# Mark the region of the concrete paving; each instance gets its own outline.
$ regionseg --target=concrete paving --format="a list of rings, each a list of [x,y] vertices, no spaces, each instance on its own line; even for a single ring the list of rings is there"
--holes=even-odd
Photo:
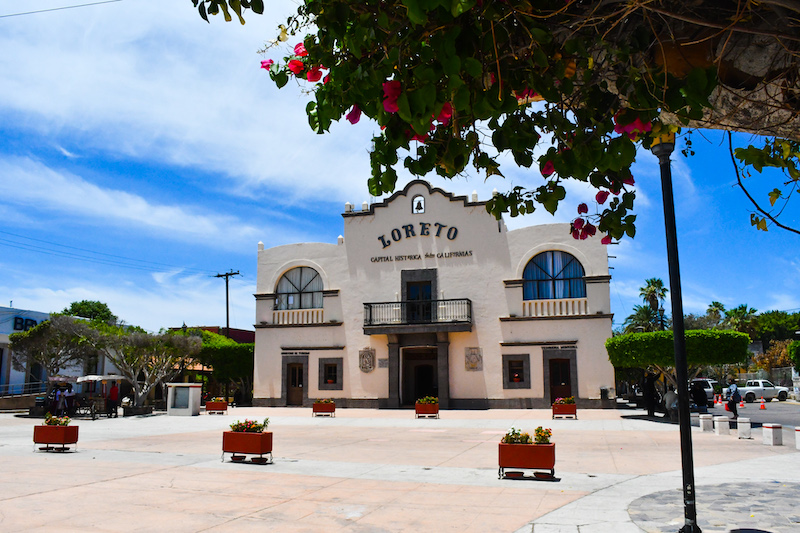
[[[426,531],[560,533],[648,532],[677,531],[683,524],[678,425],[647,419],[641,410],[580,410],[578,420],[551,420],[549,410],[442,411],[440,419],[415,419],[412,410],[337,409],[335,418],[312,417],[310,408],[232,408],[228,414],[190,417],[151,416],[74,421],[81,428],[77,452],[55,453],[35,451],[31,430],[40,420],[0,413],[0,531],[169,531],[410,532]],[[763,446],[760,429],[754,429],[751,441],[705,432],[692,428],[699,523],[704,532],[755,529],[777,533],[800,531],[800,514],[795,507],[800,495],[800,459],[793,430],[784,432],[783,446]],[[556,450],[556,482],[497,478],[497,442],[510,426],[531,432],[539,425],[552,428]],[[221,461],[221,433],[235,420],[267,418],[274,436],[274,463],[269,466]]]

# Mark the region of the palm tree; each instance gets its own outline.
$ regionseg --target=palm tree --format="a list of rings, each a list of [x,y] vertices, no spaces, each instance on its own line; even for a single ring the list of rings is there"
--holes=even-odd
[[[753,322],[756,317],[757,310],[753,308],[749,308],[747,304],[742,304],[725,312],[725,318],[722,323],[724,327],[749,334],[753,328]]]
[[[723,315],[726,313],[725,306],[721,303],[717,301],[713,301],[708,307],[706,313],[709,319],[712,323],[712,327],[716,327],[720,325]]]
[[[668,289],[664,286],[664,282],[659,278],[651,278],[645,280],[645,286],[640,288],[640,295],[645,303],[648,303],[653,312],[660,314],[660,321],[657,316],[656,323],[661,325],[657,329],[664,330],[663,317],[664,312],[662,303],[666,296]]]
[[[651,278],[645,280],[645,286],[640,288],[640,295],[645,303],[648,303],[653,311],[657,311],[661,303],[665,298],[668,290],[664,285],[664,282],[659,278]]]
[[[633,309],[633,313],[626,318],[623,324],[625,333],[650,332],[659,330],[659,314],[649,306],[641,305],[635,305]]]

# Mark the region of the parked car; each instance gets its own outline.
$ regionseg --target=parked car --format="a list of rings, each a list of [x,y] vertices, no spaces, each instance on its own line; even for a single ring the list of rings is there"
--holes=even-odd
[[[715,385],[719,385],[717,381],[709,378],[696,378],[691,380],[690,386],[695,383],[700,383],[705,391],[707,399],[707,407],[714,407]]]
[[[784,401],[788,399],[789,389],[785,387],[776,386],[768,380],[758,379],[753,380],[747,380],[744,386],[738,388],[740,394],[746,402],[751,403],[763,397],[765,401],[770,401],[776,397],[779,401]],[[727,399],[728,388],[723,389],[723,393]]]

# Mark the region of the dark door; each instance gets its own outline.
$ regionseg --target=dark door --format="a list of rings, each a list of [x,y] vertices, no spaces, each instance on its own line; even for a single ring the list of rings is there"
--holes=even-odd
[[[573,396],[571,386],[570,359],[550,359],[549,364],[550,388],[550,398],[551,402],[558,398]]]
[[[407,405],[413,405],[417,399],[427,396],[438,396],[438,376],[436,366],[436,348],[405,348],[403,352],[402,377],[402,404]]]
[[[435,376],[433,364],[420,364],[414,368],[414,398],[417,399],[427,396],[435,396],[435,383],[434,378]]]
[[[303,405],[303,365],[298,363],[287,364],[287,405]]]
[[[432,306],[432,290],[430,281],[416,281],[412,282],[408,282],[406,287],[407,301],[407,319],[408,323],[430,323],[432,316],[431,310]]]

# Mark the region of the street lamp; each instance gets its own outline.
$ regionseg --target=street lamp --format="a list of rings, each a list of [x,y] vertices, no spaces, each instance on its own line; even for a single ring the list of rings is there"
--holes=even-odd
[[[701,533],[696,516],[696,502],[688,392],[688,376],[680,275],[671,170],[670,156],[674,150],[675,142],[675,133],[671,133],[655,137],[650,148],[659,160],[665,221],[665,227],[671,296],[676,376],[678,384],[678,405],[681,451],[685,524],[678,533]]]

